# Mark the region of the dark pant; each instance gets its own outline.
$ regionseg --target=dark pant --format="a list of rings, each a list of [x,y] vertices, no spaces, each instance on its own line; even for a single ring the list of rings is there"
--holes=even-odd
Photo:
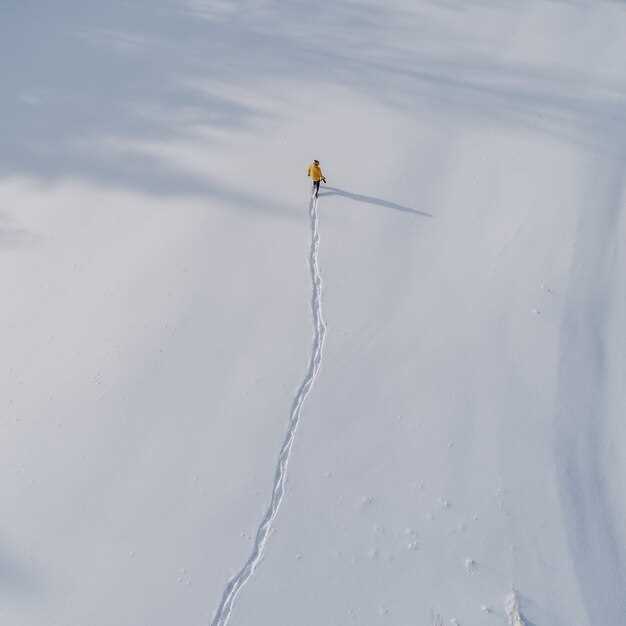
[[[313,181],[313,191],[315,195],[315,197],[318,197],[319,192],[320,184],[321,181]]]

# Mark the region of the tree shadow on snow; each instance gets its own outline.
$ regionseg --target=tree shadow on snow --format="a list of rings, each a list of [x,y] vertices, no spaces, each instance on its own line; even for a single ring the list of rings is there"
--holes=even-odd
[[[315,60],[315,27],[329,40],[339,40],[349,28],[357,28],[361,36],[375,39],[384,11],[376,6],[330,5],[325,9],[326,23],[323,29],[302,0],[286,3],[270,0],[260,9],[256,0],[241,0],[231,3],[214,3],[203,0],[112,0],[106,3],[65,0],[54,7],[15,0],[0,0],[0,21],[5,27],[0,45],[0,73],[3,77],[3,97],[0,102],[0,115],[3,120],[3,149],[0,153],[0,179],[23,175],[48,184],[69,179],[161,196],[197,196],[249,208],[285,213],[289,210],[276,199],[271,205],[239,185],[230,185],[213,172],[211,159],[220,160],[219,146],[233,133],[246,133],[268,128],[276,118],[275,98],[281,98],[280,87],[267,89],[268,78],[278,82],[304,75],[320,79],[324,73]],[[207,163],[188,163],[196,147]],[[18,234],[4,233],[7,241]]]
[[[345,197],[358,202],[365,203],[388,208],[405,213],[407,213],[433,218],[432,214],[409,207],[374,197],[349,192],[335,187],[328,186],[324,188],[329,191],[320,191],[320,196],[328,196],[337,195]]]
[[[327,3],[323,21],[311,12],[305,0],[217,3],[201,0],[113,0],[106,2],[65,1],[61,3],[31,3],[18,0],[0,1],[0,21],[5,27],[0,45],[0,72],[4,80],[0,116],[4,121],[0,177],[27,176],[45,182],[72,179],[162,196],[198,196],[271,211],[262,198],[222,182],[213,173],[211,159],[220,159],[220,142],[228,142],[231,133],[266,131],[276,122],[286,91],[330,84],[384,104],[390,112],[433,115],[468,128],[520,127],[621,160],[626,159],[626,85],[607,75],[593,76],[559,66],[544,68],[513,61],[495,61],[486,51],[502,48],[502,32],[460,33],[443,9],[502,12],[512,24],[525,11],[523,4],[507,0],[428,0],[405,9],[371,1]],[[355,200],[411,213],[415,211],[364,196],[342,192]],[[208,162],[192,167],[188,165],[189,146],[200,146]],[[573,11],[584,10],[563,0],[559,3]],[[453,54],[440,44],[454,39]]]

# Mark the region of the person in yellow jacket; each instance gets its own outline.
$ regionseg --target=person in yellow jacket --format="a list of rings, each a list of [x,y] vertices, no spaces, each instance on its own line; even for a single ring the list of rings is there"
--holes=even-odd
[[[312,178],[313,184],[313,191],[316,198],[318,197],[319,192],[320,182],[322,181],[326,184],[326,179],[322,171],[318,160],[314,160],[312,164],[308,167],[308,176]]]

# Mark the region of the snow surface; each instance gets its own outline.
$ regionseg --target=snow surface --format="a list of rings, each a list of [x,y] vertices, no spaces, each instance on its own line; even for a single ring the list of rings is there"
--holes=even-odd
[[[0,623],[15,626],[315,625],[626,626],[625,353],[626,299],[624,188],[626,181],[626,3],[607,0],[341,0],[319,4],[290,0],[64,0],[54,3],[0,0],[3,148],[0,153],[1,398]],[[330,181],[310,206],[306,166],[318,157]]]

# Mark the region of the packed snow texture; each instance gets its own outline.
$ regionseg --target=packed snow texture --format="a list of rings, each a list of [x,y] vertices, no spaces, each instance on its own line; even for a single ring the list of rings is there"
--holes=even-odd
[[[0,159],[1,400],[0,623],[21,626],[288,625],[626,626],[625,384],[626,272],[624,202],[626,147],[626,3],[607,0],[339,0],[319,5],[293,0],[64,0],[54,3],[0,0],[3,143]],[[306,169],[313,157],[320,160],[329,182],[312,205]]]

